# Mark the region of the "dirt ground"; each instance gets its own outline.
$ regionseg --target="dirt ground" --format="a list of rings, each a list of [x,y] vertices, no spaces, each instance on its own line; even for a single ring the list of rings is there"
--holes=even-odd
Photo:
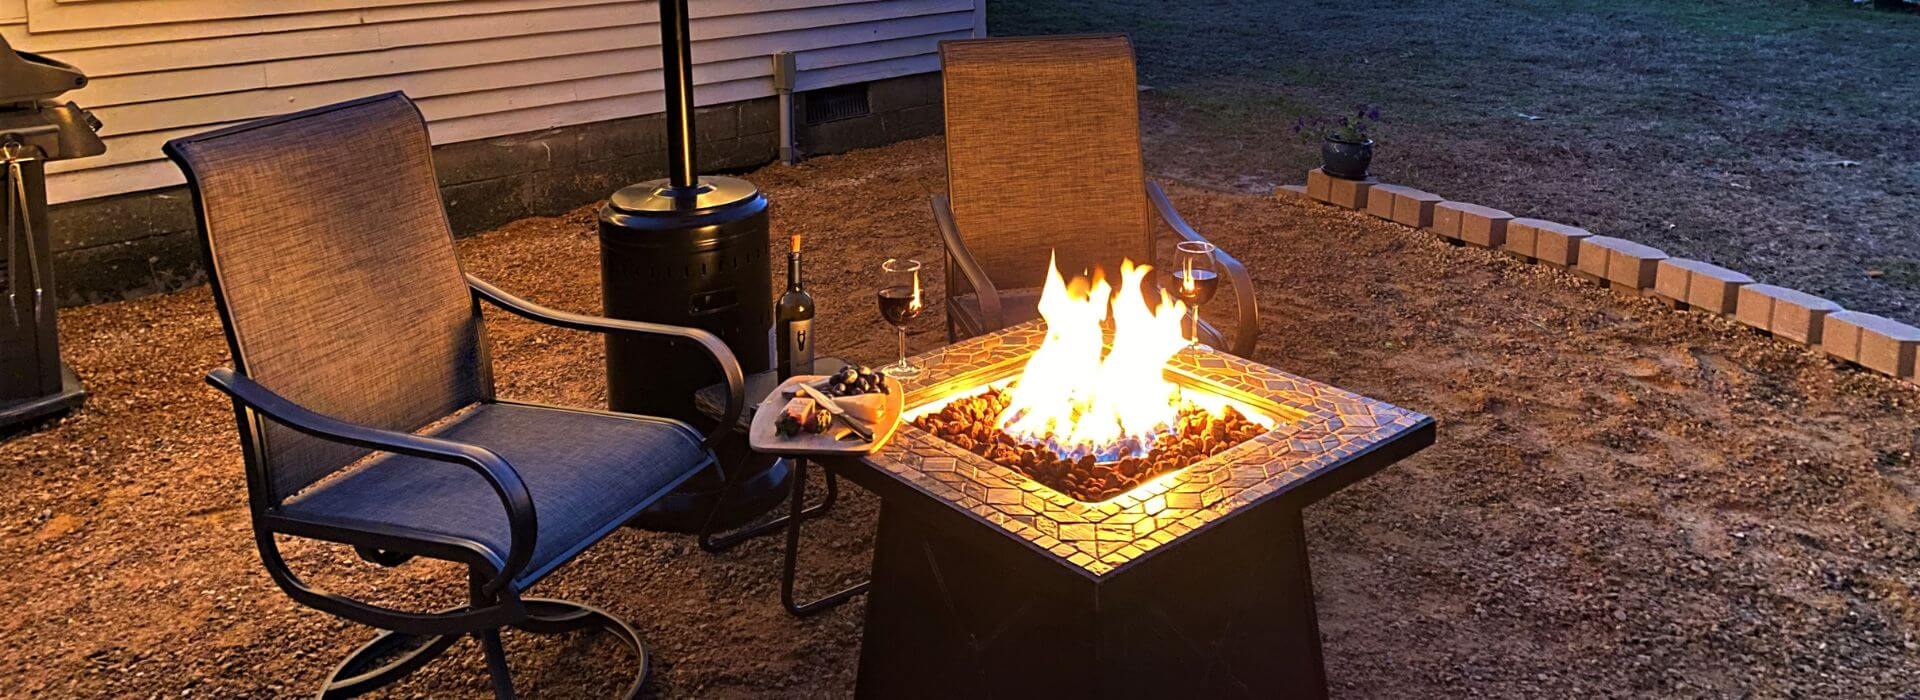
[[[1299,142],[1291,131],[1297,117],[1349,113],[1357,102],[1380,106],[1375,172],[1381,179],[1516,213],[1583,226],[1833,299],[1852,308],[1920,324],[1920,152],[1920,15],[1872,11],[1842,0],[1488,0],[1274,3],[1267,0],[1225,0],[1178,7],[1154,0],[1009,0],[989,3],[990,31],[997,35],[1119,31],[1134,37],[1147,94],[1149,169],[1182,183],[1216,189],[1267,192],[1276,184],[1297,183],[1318,161],[1318,142]]]
[[[1424,234],[1327,208],[1176,186],[1171,194],[1196,226],[1249,264],[1263,308],[1258,360],[1436,416],[1438,444],[1307,512],[1328,671],[1338,697],[1645,695],[1911,697],[1920,684],[1920,431],[1920,388],[1846,367],[1719,320],[1584,286],[1564,273],[1442,243]],[[208,293],[203,289],[66,311],[62,339],[93,395],[81,412],[0,444],[0,607],[0,665],[14,669],[0,695],[52,697],[278,697],[307,693],[368,631],[293,604],[268,581],[250,541],[241,464],[228,406],[199,378],[228,360]],[[702,553],[688,536],[621,530],[531,592],[592,602],[633,620],[654,650],[653,694],[674,697],[848,696],[855,676],[862,603],[799,621],[778,608],[776,543],[767,539],[718,556]],[[887,359],[892,339],[870,304],[871,272],[889,254],[939,259],[925,195],[942,187],[941,141],[931,139],[749,173],[774,198],[776,233],[804,232],[825,350],[870,363]],[[560,217],[527,220],[460,242],[468,269],[540,302],[589,313],[599,307],[591,208]],[[503,395],[593,405],[602,400],[599,342],[590,336],[489,316]],[[381,571],[333,548],[291,543],[294,567],[322,585],[416,608],[455,602],[461,589],[457,570],[418,563]],[[509,651],[528,694],[602,697],[618,688],[628,660],[606,639],[542,641],[509,635]],[[808,532],[802,589],[818,591],[859,578],[868,564],[876,501],[856,487],[836,512]],[[395,695],[447,697],[486,693],[477,647],[466,642]],[[910,337],[916,351],[943,343],[937,306]]]

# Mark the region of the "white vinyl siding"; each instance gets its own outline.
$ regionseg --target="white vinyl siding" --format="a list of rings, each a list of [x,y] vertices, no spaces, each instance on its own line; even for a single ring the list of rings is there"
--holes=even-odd
[[[93,79],[88,87],[65,95],[100,117],[108,150],[103,156],[50,164],[49,198],[57,203],[177,185],[182,177],[158,150],[166,140],[216,127],[379,92],[401,89],[417,100],[440,144],[660,112],[663,108],[656,3],[634,0],[0,0],[0,32],[19,50],[42,53],[76,65]],[[973,35],[983,25],[981,0],[691,0],[697,102],[706,105],[772,96],[770,54],[795,51],[802,90],[938,70],[937,41]]]

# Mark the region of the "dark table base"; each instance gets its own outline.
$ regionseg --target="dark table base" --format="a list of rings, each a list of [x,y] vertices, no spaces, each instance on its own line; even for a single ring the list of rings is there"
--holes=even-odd
[[[1072,574],[1009,546],[1009,540],[981,528],[957,528],[883,501],[858,679],[857,697],[1045,697],[1050,698],[1187,697],[1325,698],[1325,680],[1299,505],[1283,499],[1213,526],[1206,536],[1096,580]]]

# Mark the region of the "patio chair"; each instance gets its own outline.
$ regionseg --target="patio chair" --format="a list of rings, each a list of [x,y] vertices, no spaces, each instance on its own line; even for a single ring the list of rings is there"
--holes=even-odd
[[[1182,240],[1205,240],[1182,219],[1159,186],[1143,174],[1134,55],[1128,38],[1120,35],[951,40],[940,43],[945,101],[948,194],[934,196],[932,204],[944,246],[949,339],[956,340],[1037,318],[1037,303],[1050,251],[1057,254],[1063,275],[1100,267],[1113,279],[1123,258],[1154,260],[1158,217]],[[1208,322],[1201,330],[1202,340],[1241,356],[1251,353],[1257,340],[1257,309],[1252,284],[1243,264],[1221,251],[1217,257],[1233,289],[1237,308],[1231,345],[1221,345],[1221,333]]]
[[[244,457],[255,541],[271,578],[297,602],[385,631],[347,657],[322,687],[321,697],[350,697],[406,677],[468,634],[481,643],[496,694],[507,698],[513,690],[499,631],[509,626],[541,634],[601,627],[634,649],[640,667],[628,695],[637,694],[647,672],[646,649],[630,626],[603,611],[576,603],[522,597],[526,590],[689,477],[716,463],[709,446],[730,428],[742,406],[743,380],[736,359],[716,337],[701,330],[598,318],[551,310],[512,296],[461,270],[436,182],[427,130],[418,110],[404,95],[393,93],[285,115],[171,141],[163,149],[185,171],[196,208],[212,287],[235,367],[212,370],[207,381],[232,398]],[[480,301],[538,322],[590,332],[670,336],[703,347],[723,370],[731,392],[727,418],[706,436],[674,420],[499,400],[495,397]],[[469,603],[439,612],[401,611],[318,590],[301,581],[284,560],[275,537],[301,537],[348,545],[369,562],[396,567],[417,556],[466,565]]]

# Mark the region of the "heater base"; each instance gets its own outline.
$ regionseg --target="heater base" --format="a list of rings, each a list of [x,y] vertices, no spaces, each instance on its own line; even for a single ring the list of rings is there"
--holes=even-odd
[[[61,367],[62,386],[59,390],[51,394],[25,399],[0,400],[0,434],[6,434],[29,426],[41,420],[61,414],[79,407],[84,401],[86,393],[77,376],[63,361]]]
[[[705,478],[711,471],[695,477],[628,521],[629,526],[647,530],[680,533],[699,533],[711,515],[714,527],[724,529],[739,527],[772,510],[785,498],[791,471],[786,460],[761,460],[750,454],[746,460],[732,461],[737,466],[730,469],[728,476],[738,480],[729,487],[716,475],[711,479]]]

